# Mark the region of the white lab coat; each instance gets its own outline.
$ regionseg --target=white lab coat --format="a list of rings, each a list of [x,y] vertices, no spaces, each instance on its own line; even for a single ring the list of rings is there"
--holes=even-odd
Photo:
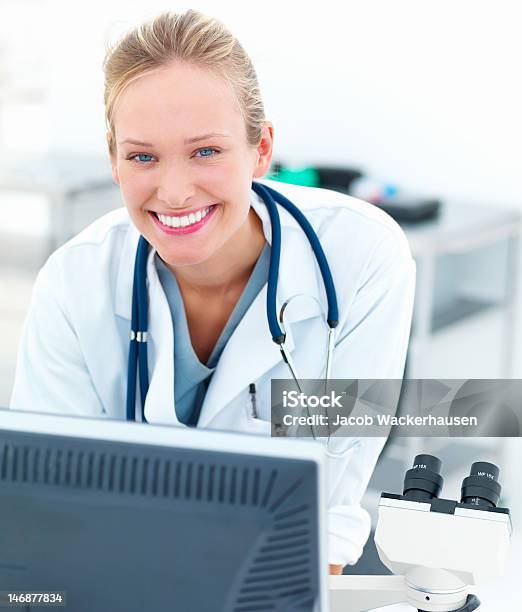
[[[20,345],[11,408],[125,419],[126,388],[133,268],[139,236],[124,207],[105,215],[51,255],[37,278]],[[415,269],[405,237],[395,221],[371,205],[333,191],[270,182],[261,181],[282,192],[304,212],[321,240],[335,283],[340,314],[331,378],[402,378],[412,314]],[[270,436],[270,378],[290,378],[270,334],[265,312],[266,284],[235,330],[224,349],[204,400],[198,427],[246,431]],[[359,558],[370,531],[369,515],[359,504],[385,440],[381,437],[337,440],[343,456],[328,459],[329,563],[352,564]],[[149,423],[179,425],[174,405],[173,330],[169,306],[154,265],[155,250],[151,249],[147,266],[149,290],[149,332],[148,349],[150,384],[144,414]],[[278,290],[279,305],[296,293],[314,297],[326,306],[323,284],[313,253],[302,230],[288,213],[281,209],[282,245]],[[287,341],[300,377],[317,379],[324,375],[326,338],[325,320],[312,299],[300,298],[290,305],[285,316]],[[251,203],[261,219],[267,242],[271,241],[271,226],[265,205],[252,190]],[[259,418],[252,418],[248,387],[253,382],[257,385]]]

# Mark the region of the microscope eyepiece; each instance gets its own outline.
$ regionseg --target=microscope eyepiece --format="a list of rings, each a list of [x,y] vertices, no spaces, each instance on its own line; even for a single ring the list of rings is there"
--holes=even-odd
[[[413,468],[407,471],[404,480],[403,496],[407,499],[414,501],[427,501],[438,497],[441,491],[443,483],[443,479],[440,474],[441,466],[441,461],[437,458],[433,456],[425,454],[415,456]]]
[[[461,489],[461,503],[463,503],[486,507],[496,507],[500,496],[501,488],[500,484],[498,483],[499,469],[496,465],[486,462],[476,462],[471,465],[470,476],[464,478]]]

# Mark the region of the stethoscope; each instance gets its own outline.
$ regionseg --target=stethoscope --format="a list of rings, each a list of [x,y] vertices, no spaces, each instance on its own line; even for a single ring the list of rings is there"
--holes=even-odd
[[[268,323],[272,339],[279,347],[282,356],[300,393],[302,389],[294,363],[286,346],[286,334],[284,330],[284,313],[291,300],[283,303],[278,320],[276,299],[281,247],[281,226],[277,203],[293,216],[304,232],[314,253],[323,280],[328,306],[326,317],[328,331],[325,385],[330,377],[334,344],[334,330],[338,323],[338,310],[336,293],[330,269],[318,237],[304,214],[282,194],[268,186],[253,182],[251,187],[263,201],[267,208],[271,222],[272,236],[268,277],[266,310]],[[142,235],[138,244],[135,262],[132,296],[132,311],[128,368],[126,414],[127,420],[135,421],[135,407],[137,380],[139,375],[139,381],[142,421],[146,422],[144,411],[145,401],[149,386],[147,344],[148,316],[148,297],[146,283],[146,270],[149,248],[149,244]],[[313,438],[316,438],[315,428],[312,427]]]

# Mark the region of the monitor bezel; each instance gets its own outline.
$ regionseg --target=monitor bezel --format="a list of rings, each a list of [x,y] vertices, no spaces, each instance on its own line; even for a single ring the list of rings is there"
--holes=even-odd
[[[0,409],[0,430],[43,435],[57,436],[113,442],[211,451],[236,454],[256,455],[275,458],[312,461],[316,465],[318,478],[317,513],[319,521],[319,532],[324,536],[319,538],[319,560],[320,612],[329,611],[328,594],[327,522],[327,500],[326,483],[327,475],[325,450],[322,444],[309,439],[285,438],[276,438],[241,432],[144,423],[70,415],[60,415],[48,413]]]

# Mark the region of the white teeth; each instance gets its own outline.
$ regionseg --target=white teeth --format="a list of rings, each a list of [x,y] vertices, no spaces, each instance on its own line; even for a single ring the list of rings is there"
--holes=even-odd
[[[181,227],[186,227],[194,224],[200,221],[210,212],[210,207],[203,209],[185,216],[168,216],[160,214],[156,214],[158,218],[162,224],[167,226],[176,228]]]

